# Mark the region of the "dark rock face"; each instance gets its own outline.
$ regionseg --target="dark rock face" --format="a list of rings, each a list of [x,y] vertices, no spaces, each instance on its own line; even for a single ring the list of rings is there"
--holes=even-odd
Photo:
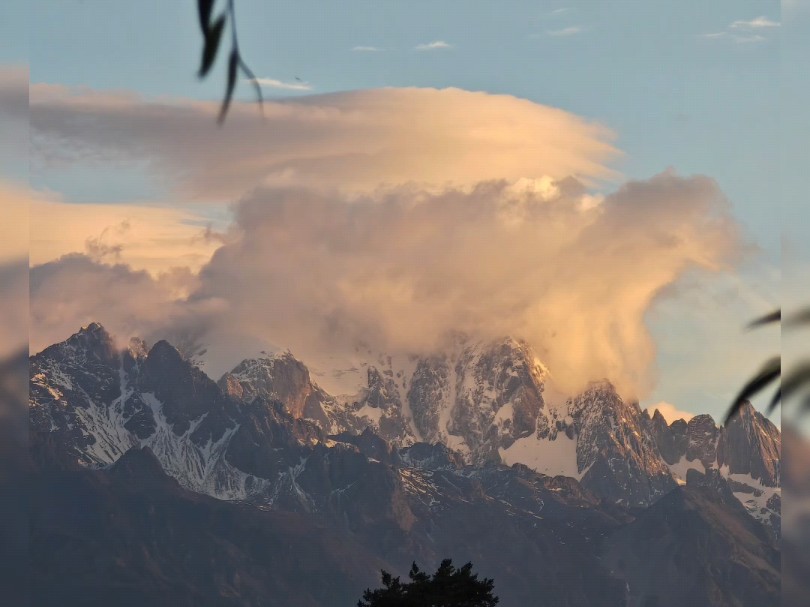
[[[633,607],[657,606],[662,607],[677,607],[685,605],[734,605],[749,607],[780,604],[780,553],[769,540],[767,531],[746,513],[741,504],[721,488],[724,497],[718,498],[718,489],[724,480],[716,473],[699,480],[694,474],[690,475],[692,482],[671,492],[637,517],[633,522],[615,530],[605,542],[605,560],[618,576],[626,581],[628,592],[626,605]]]
[[[152,394],[162,405],[162,413],[176,436],[191,432],[191,439],[195,444],[202,445],[209,441],[216,442],[221,438],[226,428],[232,425],[232,420],[236,412],[232,404],[225,399],[215,383],[200,370],[183,359],[177,350],[166,341],[160,341],[151,348],[141,367],[142,373],[137,376],[136,385],[139,392]],[[204,417],[203,421],[192,430],[191,423]]]
[[[720,470],[734,494],[753,517],[763,522],[776,537],[780,536],[781,516],[781,499],[779,494],[781,483],[781,434],[774,424],[754,409],[750,403],[745,403],[738,414],[724,427],[718,427],[709,415],[694,416],[688,423],[679,420],[668,426],[659,413],[647,421],[648,428],[665,460],[680,475],[684,475],[684,468],[697,468],[699,472],[712,473]],[[688,477],[681,478],[688,481]]]
[[[334,433],[346,430],[358,431],[362,429],[362,424],[350,415],[338,404],[335,398],[329,395],[313,382],[306,366],[288,352],[271,357],[244,360],[231,371],[223,375],[218,384],[222,392],[235,402],[250,404],[257,400],[282,403],[289,414],[298,419],[308,419],[314,422],[326,433]]]
[[[435,442],[440,440],[439,427],[439,409],[436,405],[447,401],[450,397],[450,384],[451,380],[450,365],[444,357],[437,357],[420,360],[414,372],[407,396],[409,406],[412,413],[415,426],[420,437],[427,442]]]
[[[687,427],[687,449],[685,455],[689,461],[699,460],[706,468],[713,466],[716,459],[717,443],[719,435],[719,430],[713,419],[710,415],[702,414],[704,415],[698,415],[689,420]]]
[[[609,384],[599,384],[592,387],[580,396],[568,403],[578,437],[577,450],[577,466],[579,471],[585,473],[581,480],[582,485],[616,503],[623,503],[630,506],[646,506],[673,489],[675,484],[668,467],[660,454],[654,441],[645,430],[645,419],[638,406],[625,403]]]
[[[367,586],[377,584],[377,571],[387,565],[349,535],[337,533],[300,514],[263,511],[248,505],[225,502],[186,491],[162,472],[154,454],[135,448],[123,456],[110,471],[83,470],[71,472],[40,471],[30,482],[31,605],[77,607],[105,606],[254,607],[276,604],[305,607],[326,604],[353,604]]]
[[[235,368],[221,378],[219,384],[221,389],[234,399],[245,402],[251,402],[258,398],[270,401],[277,401],[283,403],[291,415],[296,418],[308,418],[327,424],[327,416],[322,404],[329,400],[327,395],[312,384],[309,371],[304,365],[287,352],[278,356],[256,360],[244,360]]]
[[[650,433],[658,448],[661,455],[668,465],[675,465],[687,451],[689,441],[688,432],[688,426],[686,422],[682,420],[677,420],[670,426],[666,421],[662,414],[656,409],[652,417],[648,423]]]
[[[717,461],[719,467],[728,466],[730,473],[748,475],[769,487],[780,486],[781,437],[775,425],[753,408],[750,403],[746,403],[722,431],[717,449]]]

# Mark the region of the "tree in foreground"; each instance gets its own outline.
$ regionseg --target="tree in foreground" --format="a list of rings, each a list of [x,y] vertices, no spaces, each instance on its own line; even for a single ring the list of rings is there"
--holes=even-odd
[[[468,563],[459,569],[454,568],[451,559],[443,561],[436,572],[432,576],[422,571],[413,563],[409,576],[410,582],[402,583],[400,579],[383,570],[381,574],[383,587],[375,590],[367,589],[357,607],[493,607],[500,601],[493,593],[494,581],[486,578],[479,580],[478,575],[472,573],[472,564]]]

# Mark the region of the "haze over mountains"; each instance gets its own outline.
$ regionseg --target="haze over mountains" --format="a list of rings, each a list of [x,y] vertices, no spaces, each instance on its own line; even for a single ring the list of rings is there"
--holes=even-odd
[[[214,382],[164,340],[150,346],[136,339],[122,352],[102,326],[94,323],[31,358],[30,409],[33,457],[40,470],[42,503],[35,537],[61,538],[57,549],[73,560],[92,544],[117,552],[106,538],[129,536],[144,524],[139,504],[161,509],[166,534],[151,530],[141,549],[119,555],[129,565],[107,577],[91,562],[70,574],[61,566],[50,570],[54,585],[72,589],[100,584],[115,596],[123,575],[136,579],[144,597],[169,586],[180,603],[209,595],[223,598],[219,604],[264,605],[272,593],[281,593],[288,604],[325,604],[305,588],[309,567],[330,572],[338,603],[353,604],[379,564],[403,572],[413,559],[431,564],[445,557],[473,561],[483,574],[494,578],[503,605],[528,604],[541,594],[553,605],[676,605],[685,600],[704,605],[771,605],[779,590],[780,465],[781,439],[778,429],[749,405],[726,427],[718,427],[708,415],[668,424],[658,412],[652,416],[620,398],[609,382],[596,382],[578,396],[557,403],[546,395],[547,370],[528,345],[513,338],[484,343],[460,339],[442,355],[427,357],[374,357],[355,370],[366,377],[361,390],[350,396],[329,394],[315,382],[306,365],[288,353],[246,360]],[[204,564],[184,562],[176,544],[194,532],[182,515],[188,508],[198,513],[212,544],[233,546]],[[57,510],[59,488],[46,480],[56,475],[64,491],[114,512],[114,516],[69,533],[79,512]],[[295,535],[280,553],[265,546],[251,553],[248,528],[269,535],[284,515],[297,517]],[[292,556],[284,581],[266,573],[286,551]],[[208,517],[243,518],[242,522],[211,526]],[[34,566],[53,568],[52,558],[39,555]],[[119,501],[120,483],[137,496]],[[176,578],[157,575],[164,567],[184,574]],[[348,557],[358,564],[349,571],[336,563]],[[132,569],[132,561],[145,558],[155,565]],[[329,550],[311,551],[322,542],[335,542]],[[174,587],[179,580],[194,580],[192,588]]]

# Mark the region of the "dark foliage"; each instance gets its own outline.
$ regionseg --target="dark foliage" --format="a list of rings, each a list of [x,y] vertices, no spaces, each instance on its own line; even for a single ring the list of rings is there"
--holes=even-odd
[[[205,78],[208,74],[215,61],[226,24],[230,24],[231,38],[231,50],[229,55],[226,88],[218,119],[220,125],[225,119],[231,102],[239,71],[245,75],[253,85],[261,108],[263,101],[261,88],[255,75],[242,58],[239,47],[236,28],[234,0],[228,0],[227,7],[216,19],[212,19],[215,0],[198,0],[199,23],[203,37],[203,46],[198,77]]]
[[[810,385],[810,361],[806,360],[797,361],[789,373],[782,375],[782,361],[780,356],[774,356],[767,361],[754,377],[747,382],[733,402],[726,416],[726,424],[736,415],[744,403],[776,381],[780,383],[769,403],[768,414],[784,401],[795,396],[802,390]],[[810,324],[810,309],[805,309],[783,320],[781,310],[776,310],[751,322],[748,328],[752,328],[775,323],[781,323],[782,328],[791,330],[801,326]],[[803,410],[810,409],[810,398],[805,398]]]
[[[410,582],[402,583],[400,579],[383,570],[381,575],[383,587],[375,590],[367,589],[357,607],[494,607],[500,600],[493,595],[494,581],[486,578],[479,580],[478,575],[472,573],[472,564],[468,563],[459,569],[454,568],[451,559],[443,561],[436,572],[431,576],[424,572],[414,563],[409,574]]]

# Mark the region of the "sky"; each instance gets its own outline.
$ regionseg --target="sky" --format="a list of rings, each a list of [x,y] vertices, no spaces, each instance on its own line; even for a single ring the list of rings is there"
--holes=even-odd
[[[212,123],[225,79],[222,57],[207,81],[196,78],[200,39],[193,0],[116,3],[105,0],[13,0],[4,4],[1,22],[22,24],[5,32],[0,64],[29,66],[31,87],[31,164],[4,172],[16,182],[29,181],[32,199],[33,339],[60,337],[93,310],[121,309],[120,331],[184,327],[220,344],[223,361],[261,332],[264,339],[306,352],[326,347],[342,348],[360,336],[388,348],[430,348],[444,331],[520,332],[558,368],[561,381],[573,389],[585,375],[607,375],[637,395],[644,406],[665,402],[673,411],[722,413],[742,382],[780,345],[778,331],[744,332],[745,322],[779,305],[782,250],[803,256],[801,235],[782,231],[783,198],[794,199],[806,191],[800,159],[803,143],[794,130],[808,87],[785,67],[785,58],[806,56],[807,43],[796,33],[807,12],[803,4],[739,0],[662,2],[322,2],[237,1],[239,48],[263,84],[266,119],[258,118],[250,85],[240,81],[229,121],[220,129]],[[56,311],[45,304],[76,284],[87,292],[130,293],[126,305],[111,294],[88,303],[78,293]],[[251,324],[232,335],[219,317],[225,308]],[[321,287],[289,288],[306,277]],[[505,180],[505,184],[482,190],[481,180]],[[337,228],[355,236],[351,242],[334,236]]]

